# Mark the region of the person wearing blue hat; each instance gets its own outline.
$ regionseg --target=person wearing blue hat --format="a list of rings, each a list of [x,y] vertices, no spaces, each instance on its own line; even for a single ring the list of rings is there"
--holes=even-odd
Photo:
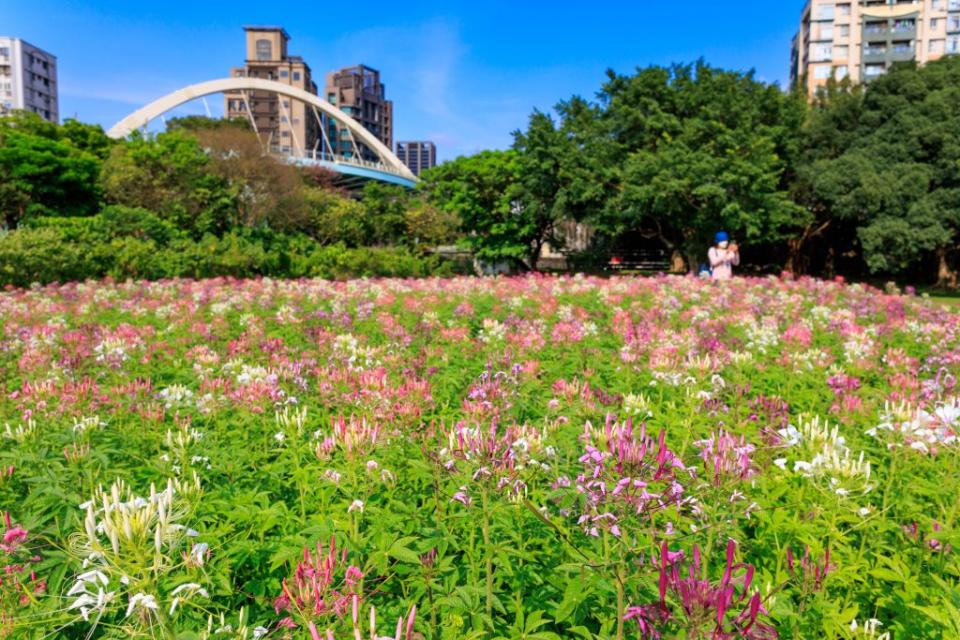
[[[718,231],[715,237],[715,245],[709,249],[708,256],[709,262],[711,269],[711,277],[715,280],[730,280],[733,276],[733,267],[738,266],[740,261],[739,248],[736,244],[732,244],[728,233],[724,231]]]

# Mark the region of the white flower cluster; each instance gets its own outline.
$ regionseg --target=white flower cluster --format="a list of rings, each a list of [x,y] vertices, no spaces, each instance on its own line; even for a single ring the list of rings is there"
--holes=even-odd
[[[193,405],[193,391],[183,385],[175,384],[161,390],[158,394],[158,399],[162,401],[166,409],[173,409],[185,407],[189,407]]]
[[[124,362],[129,359],[126,342],[122,340],[113,338],[107,338],[94,347],[97,362],[105,362],[117,364]]]
[[[746,333],[746,346],[749,351],[765,355],[771,351],[778,345],[780,337],[779,327],[773,322],[765,321],[761,323],[754,322],[747,326]]]
[[[861,361],[871,356],[876,349],[876,342],[868,330],[864,332],[850,336],[844,343],[844,354],[846,361],[851,363]]]
[[[98,487],[90,501],[79,506],[86,511],[83,531],[72,537],[72,547],[83,560],[84,572],[76,576],[66,596],[71,600],[67,610],[78,612],[80,618],[96,626],[114,605],[126,601],[122,622],[138,627],[150,627],[159,620],[158,613],[162,609],[167,616],[173,616],[180,606],[198,597],[207,598],[208,592],[198,583],[184,581],[164,595],[161,590],[161,577],[168,578],[183,565],[201,567],[205,562],[209,546],[194,542],[199,533],[177,522],[187,513],[186,497],[200,492],[199,481],[195,475],[191,483],[169,480],[165,488],[159,491],[152,484],[148,498],[137,496],[118,480],[107,490]]]
[[[802,419],[798,427],[791,425],[778,431],[783,446],[797,450],[798,458],[793,463],[793,472],[815,480],[825,480],[830,490],[841,497],[856,493],[864,494],[872,490],[871,477],[871,466],[861,451],[858,457],[847,447],[845,438],[840,434],[837,425],[831,428],[829,424],[818,417],[810,419]],[[779,458],[773,462],[782,469],[787,470],[788,458]]]
[[[96,416],[89,416],[76,419],[72,428],[75,434],[81,435],[90,430],[96,430],[105,427],[106,423]]]
[[[650,408],[650,402],[648,397],[642,393],[638,394],[629,394],[624,397],[623,402],[624,413],[629,416],[633,417],[637,417],[641,419],[651,418],[653,414]]]
[[[868,435],[887,442],[888,448],[905,447],[924,453],[934,453],[938,447],[957,445],[957,429],[960,424],[960,399],[954,398],[938,405],[930,411],[917,408],[905,403],[895,404],[887,403],[880,415],[880,423],[875,427],[866,431]]]
[[[350,370],[360,371],[376,367],[379,363],[375,358],[375,351],[373,348],[361,346],[357,338],[351,334],[338,335],[334,340],[333,347],[333,354],[335,358],[344,362]]]
[[[890,640],[891,636],[889,632],[880,633],[880,627],[884,626],[881,621],[875,618],[867,619],[861,626],[856,619],[852,620],[849,627],[850,631],[854,638],[868,638],[874,640]]]
[[[31,435],[35,433],[37,429],[35,420],[31,418],[13,428],[6,422],[2,436],[6,439],[14,440],[21,444],[28,439]]]
[[[478,334],[478,338],[481,342],[486,343],[497,342],[502,341],[505,337],[507,328],[504,324],[497,320],[492,318],[485,318],[483,322],[483,327]]]

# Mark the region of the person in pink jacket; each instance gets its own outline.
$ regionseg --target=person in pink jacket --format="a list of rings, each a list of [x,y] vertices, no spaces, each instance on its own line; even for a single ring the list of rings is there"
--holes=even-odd
[[[712,270],[712,278],[715,280],[730,280],[733,276],[733,267],[739,265],[740,259],[738,245],[730,243],[729,235],[724,230],[717,233],[715,238],[716,242],[715,246],[710,248],[708,252],[709,263]]]

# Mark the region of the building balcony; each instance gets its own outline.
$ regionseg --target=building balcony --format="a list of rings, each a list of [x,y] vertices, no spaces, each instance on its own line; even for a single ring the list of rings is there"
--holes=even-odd
[[[881,50],[876,49],[872,50],[864,49],[862,56],[862,62],[865,64],[877,63],[875,64],[885,64],[887,53],[885,49]]]
[[[890,59],[893,61],[907,61],[912,60],[916,57],[915,47],[911,45],[909,46],[904,46],[900,47],[894,46],[891,50]]]
[[[866,27],[863,31],[863,37],[864,41],[869,42],[887,41],[890,34],[889,28],[885,27]]]
[[[891,35],[898,40],[912,40],[917,38],[917,27],[915,23],[909,23],[907,24],[894,25],[890,30]]]

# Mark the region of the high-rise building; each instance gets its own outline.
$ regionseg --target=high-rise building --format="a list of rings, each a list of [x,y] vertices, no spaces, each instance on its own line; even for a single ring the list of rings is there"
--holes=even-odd
[[[357,121],[379,139],[388,148],[393,148],[393,102],[386,99],[385,85],[380,81],[380,72],[364,65],[360,65],[329,73],[326,78],[325,98],[332,104]],[[326,121],[327,137],[322,143],[326,152],[348,157],[352,157],[355,142],[360,151],[361,159],[376,162],[379,157],[359,141],[355,141],[346,127],[332,119]]]
[[[55,123],[59,122],[57,70],[57,60],[55,56],[32,45],[18,38],[0,36],[0,115],[15,110],[23,110],[38,114],[43,118]]]
[[[404,141],[397,143],[396,155],[415,175],[420,176],[422,171],[436,166],[436,147],[433,142],[425,141]]]
[[[309,106],[301,102],[269,92],[247,91],[235,93],[225,93],[225,114],[230,118],[250,119],[262,141],[271,151],[300,155],[313,152],[318,146],[319,128],[317,117]],[[258,78],[280,82],[317,95],[317,86],[312,78],[310,66],[300,57],[288,55],[288,43],[290,36],[282,27],[270,26],[246,26],[246,58],[244,67],[231,68],[231,76]]]
[[[793,41],[791,64],[791,82],[802,85],[812,97],[831,77],[840,80],[848,77],[854,82],[867,82],[886,72],[897,61],[913,61],[923,64],[949,54],[960,53],[960,0],[807,0],[802,13],[800,29]]]

